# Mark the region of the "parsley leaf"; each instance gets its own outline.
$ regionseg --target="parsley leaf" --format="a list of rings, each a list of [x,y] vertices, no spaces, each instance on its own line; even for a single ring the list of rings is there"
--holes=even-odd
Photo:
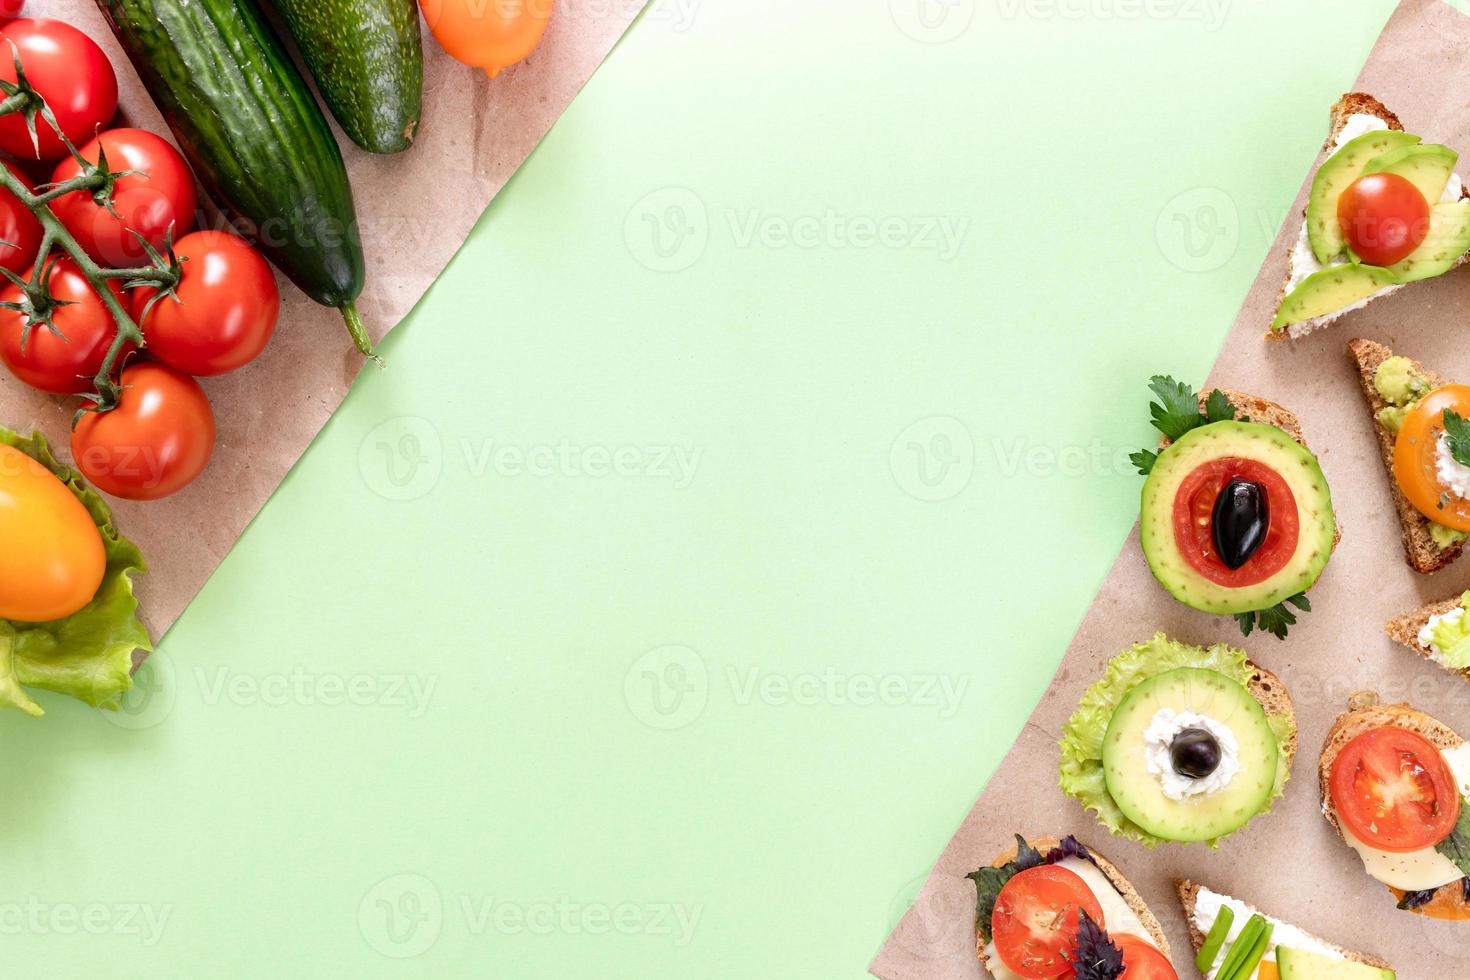
[[[1436,851],[1448,858],[1466,875],[1470,877],[1470,801],[1463,801],[1458,821],[1450,836],[1436,846]]]
[[[1288,607],[1288,603],[1305,612],[1311,611],[1310,599],[1303,593],[1299,593],[1276,605],[1259,611],[1234,614],[1243,636],[1249,636],[1256,626],[1280,639],[1285,639],[1288,633],[1289,627],[1296,624],[1298,618]]]
[[[1078,925],[1077,948],[1067,955],[1075,970],[1076,980],[1115,980],[1123,975],[1125,967],[1122,950],[1113,942],[1103,928],[1096,924],[1086,912],[1082,910]]]
[[[1451,409],[1444,412],[1444,422],[1446,443],[1452,457],[1460,464],[1470,466],[1470,422]]]
[[[975,882],[977,893],[977,927],[988,944],[991,937],[991,923],[996,902],[1002,889],[1009,880],[1020,872],[1046,863],[1046,859],[1021,836],[1016,834],[1017,846],[1017,857],[1002,867],[987,867],[981,868],[966,876]]]
[[[1151,423],[1169,439],[1176,440],[1203,423],[1203,417],[1200,413],[1197,396],[1190,386],[1166,376],[1154,376],[1148,386],[1160,400],[1150,404]]]
[[[1140,450],[1129,455],[1129,459],[1137,468],[1140,475],[1149,475],[1158,457],[1158,453],[1147,450]]]
[[[1235,409],[1222,390],[1216,389],[1211,392],[1206,401],[1205,415],[1205,424],[1235,419]]]

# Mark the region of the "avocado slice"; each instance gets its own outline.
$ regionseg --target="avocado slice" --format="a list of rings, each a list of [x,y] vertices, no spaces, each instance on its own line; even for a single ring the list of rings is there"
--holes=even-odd
[[[1277,946],[1276,955],[1281,980],[1396,980],[1396,973],[1391,970],[1379,968],[1352,961],[1333,959],[1317,953]]]
[[[1282,430],[1270,425],[1230,420],[1200,426],[1187,433],[1158,456],[1142,491],[1140,537],[1145,558],[1156,579],[1181,603],[1208,613],[1231,614],[1267,609],[1313,586],[1331,555],[1336,528],[1330,490],[1315,457]],[[1175,533],[1175,501],[1186,479],[1201,466],[1225,458],[1245,458],[1270,466],[1286,483],[1296,506],[1299,531],[1297,549],[1281,569],[1257,585],[1238,587],[1220,585],[1203,576],[1188,560]],[[1272,508],[1282,506],[1273,499]]]
[[[1326,268],[1307,277],[1285,298],[1271,327],[1272,331],[1278,331],[1290,325],[1342,310],[1373,295],[1386,287],[1399,284],[1400,280],[1394,272],[1382,267],[1354,264],[1343,264]],[[1419,253],[1416,249],[1404,262],[1410,262]]]
[[[1454,170],[1459,155],[1447,146],[1436,144],[1411,144],[1388,152],[1370,161],[1363,170],[1363,174],[1392,173],[1403,177],[1411,182],[1431,205],[1439,201]]]
[[[1470,199],[1433,205],[1428,235],[1415,251],[1387,270],[1400,282],[1411,282],[1434,277],[1447,272],[1470,248]]]
[[[1102,760],[1108,792],[1122,812],[1147,832],[1166,841],[1195,842],[1218,839],[1236,831],[1269,806],[1275,789],[1280,756],[1278,743],[1262,705],[1240,683],[1214,670],[1181,667],[1149,678],[1132,689],[1116,709],[1103,741]],[[1237,741],[1240,769],[1227,784],[1213,792],[1174,801],[1163,792],[1160,776],[1150,772],[1146,732],[1157,715],[1163,711],[1200,714],[1229,729]]]
[[[1337,205],[1342,192],[1360,176],[1368,163],[1392,150],[1420,142],[1420,137],[1394,130],[1375,130],[1350,140],[1319,168],[1314,178],[1306,212],[1306,225],[1312,250],[1319,263],[1325,266],[1342,253],[1347,244],[1337,218]]]

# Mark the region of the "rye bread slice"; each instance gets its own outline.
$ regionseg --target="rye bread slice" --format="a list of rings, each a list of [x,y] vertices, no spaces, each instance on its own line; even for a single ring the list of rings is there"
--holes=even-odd
[[[1378,412],[1390,406],[1380,396],[1374,384],[1375,374],[1384,361],[1395,355],[1388,347],[1373,341],[1359,338],[1348,341],[1347,350],[1358,371],[1360,386],[1366,401],[1388,479],[1392,500],[1401,525],[1401,535],[1407,563],[1417,572],[1424,574],[1436,572],[1450,564],[1462,554],[1466,542],[1460,542],[1442,550],[1434,541],[1430,532],[1430,521],[1413,506],[1400,490],[1393,473],[1395,434],[1380,424],[1377,419]],[[1431,386],[1437,387],[1447,383],[1445,379],[1416,361],[1411,361],[1415,371],[1424,376]]]
[[[1114,887],[1148,932],[1150,940],[1172,961],[1172,952],[1160,922],[1147,906],[1137,890],[1115,865],[1089,845],[1088,849],[1098,869]],[[1028,840],[1030,846],[1044,854],[1060,846],[1060,839],[1053,837],[1044,837]],[[985,951],[986,943],[981,936],[977,925],[976,932],[977,952],[984,975],[991,976],[985,965]],[[1002,867],[1016,858],[1018,849],[1014,846],[993,860],[992,867]]]
[[[1418,634],[1433,616],[1445,614],[1461,606],[1461,597],[1458,595],[1443,601],[1429,604],[1390,620],[1384,630],[1393,641],[1470,682],[1470,669],[1458,669],[1446,666],[1434,660],[1429,650],[1419,642]]]
[[[1177,893],[1184,912],[1187,926],[1196,954],[1202,949],[1207,937],[1196,925],[1195,916],[1201,886],[1188,880],[1177,880],[1175,884]],[[1319,939],[1326,946],[1333,949],[1348,960],[1375,968],[1393,970],[1392,966],[1379,958],[1347,949]],[[1277,921],[1286,921],[1278,918]]]
[[[1353,115],[1363,114],[1375,116],[1383,121],[1389,130],[1403,131],[1404,127],[1398,116],[1372,95],[1361,92],[1350,92],[1343,95],[1330,109],[1330,131],[1323,144],[1320,159],[1323,164],[1329,158],[1338,137]],[[1268,320],[1266,338],[1272,341],[1295,339],[1331,325],[1341,314],[1329,315],[1328,321],[1293,334],[1290,327],[1273,331]],[[1288,254],[1287,270],[1277,294],[1277,300],[1271,315],[1272,321],[1287,295],[1293,272],[1293,262]],[[1461,199],[1470,198],[1470,186],[1462,186]],[[1456,267],[1470,261],[1470,252],[1456,261]],[[1306,220],[1305,205],[1301,215],[1302,225]],[[1380,297],[1372,296],[1368,302]]]
[[[1375,692],[1356,692],[1350,697],[1348,710],[1337,718],[1324,743],[1319,764],[1319,789],[1322,812],[1342,840],[1346,840],[1330,794],[1330,779],[1333,766],[1344,747],[1364,732],[1387,726],[1399,727],[1420,735],[1441,750],[1453,750],[1465,744],[1465,740],[1446,724],[1404,703],[1383,705]],[[1451,892],[1458,897],[1462,888],[1461,881],[1454,881],[1440,889],[1439,894]],[[1423,910],[1415,909],[1414,914],[1423,915]]]

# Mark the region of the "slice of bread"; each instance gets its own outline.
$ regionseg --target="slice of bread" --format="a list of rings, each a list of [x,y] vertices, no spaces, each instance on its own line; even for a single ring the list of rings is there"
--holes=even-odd
[[[1402,493],[1394,476],[1394,451],[1396,435],[1378,422],[1376,414],[1389,405],[1378,393],[1374,381],[1379,366],[1395,354],[1389,348],[1373,341],[1359,338],[1348,341],[1347,350],[1358,371],[1360,386],[1367,403],[1389,482],[1391,495],[1401,526],[1401,535],[1407,563],[1416,571],[1427,575],[1448,566],[1462,554],[1466,542],[1460,542],[1442,550],[1435,542],[1430,532],[1430,521],[1414,507]],[[1445,384],[1445,379],[1415,361],[1413,366],[1434,388]]]
[[[1318,168],[1335,152],[1337,139],[1354,115],[1370,115],[1382,120],[1390,130],[1403,131],[1404,127],[1398,117],[1374,96],[1361,92],[1351,92],[1343,95],[1332,107],[1330,113],[1331,128],[1319,156]],[[1266,335],[1268,340],[1295,339],[1331,324],[1348,311],[1341,311],[1280,330],[1272,330],[1268,321]],[[1272,313],[1272,320],[1290,291],[1290,285],[1295,272],[1295,262],[1289,251],[1286,274],[1278,291],[1276,303]],[[1403,286],[1396,285],[1370,297],[1369,302]],[[1461,198],[1470,198],[1470,186],[1462,186]],[[1298,231],[1305,227],[1306,215],[1304,206]],[[1457,265],[1470,261],[1470,252],[1458,260]]]
[[[1089,845],[1088,849],[1097,868],[1115,888],[1123,900],[1139,919],[1149,934],[1149,939],[1172,961],[1171,949],[1161,924],[1132,884],[1115,865]],[[1060,846],[1061,841],[1054,837],[1044,837],[1028,840],[1029,845],[1044,855]],[[987,976],[991,975],[985,966],[986,961],[985,950],[987,944],[981,935],[977,924],[976,932],[977,954],[980,960],[982,972]],[[1018,848],[1014,846],[995,859],[991,867],[1002,867],[1017,858]]]
[[[1419,655],[1437,664],[1428,648],[1419,642],[1419,633],[1433,616],[1446,614],[1461,606],[1461,596],[1457,595],[1443,601],[1423,606],[1414,611],[1390,620],[1386,626],[1386,633],[1395,642],[1408,648]],[[1470,669],[1457,669],[1439,664],[1444,668],[1470,681]]]
[[[1465,744],[1465,740],[1449,726],[1407,704],[1382,704],[1377,694],[1372,692],[1357,692],[1350,697],[1348,711],[1338,717],[1327,737],[1322,750],[1319,767],[1319,787],[1322,812],[1342,840],[1346,840],[1331,797],[1330,784],[1332,768],[1344,747],[1362,733],[1386,726],[1396,726],[1418,734],[1441,750],[1453,750]],[[1458,880],[1439,889],[1442,897],[1457,902],[1463,886]],[[1425,915],[1423,909],[1415,909],[1415,914]],[[1402,894],[1393,889],[1394,894]]]
[[[1179,899],[1184,912],[1191,940],[1197,955],[1208,937],[1197,927],[1195,915],[1201,886],[1187,880],[1177,880],[1175,884]],[[1376,968],[1392,970],[1392,966],[1379,958],[1350,950],[1322,940],[1317,941],[1334,950],[1348,960]]]

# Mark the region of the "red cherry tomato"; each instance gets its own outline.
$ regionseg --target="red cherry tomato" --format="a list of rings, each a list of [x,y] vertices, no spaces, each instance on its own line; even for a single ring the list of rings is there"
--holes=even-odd
[[[1390,724],[1361,734],[1341,750],[1330,773],[1330,793],[1341,823],[1361,842],[1391,853],[1409,853],[1437,845],[1451,836],[1460,814],[1460,795],[1454,776],[1438,747],[1416,733]]]
[[[1178,980],[1178,975],[1165,955],[1152,944],[1137,936],[1130,934],[1110,935],[1114,944],[1119,947],[1123,954],[1124,964],[1123,980]]]
[[[1294,496],[1286,482],[1275,470],[1255,460],[1229,457],[1213,460],[1200,466],[1184,479],[1175,498],[1173,518],[1176,541],[1181,552],[1192,567],[1211,582],[1225,587],[1238,588],[1259,584],[1281,570],[1295,553],[1298,544],[1300,519]],[[1215,550],[1213,534],[1213,507],[1223,487],[1235,477],[1256,482],[1266,488],[1269,503],[1270,523],[1265,540],[1245,564],[1234,570],[1228,568]]]
[[[484,70],[493,78],[502,69],[525,59],[535,49],[545,31],[554,0],[419,0],[426,23],[443,48],[457,60]]]
[[[1377,173],[1360,177],[1343,192],[1338,202],[1338,219],[1350,248],[1365,263],[1378,266],[1391,266],[1410,255],[1427,238],[1430,221],[1430,204],[1414,184],[1398,174]]]
[[[51,208],[85,251],[103,265],[121,268],[145,265],[148,256],[133,232],[143,235],[154,248],[162,250],[170,227],[176,239],[194,227],[197,202],[193,175],[183,157],[166,139],[139,129],[115,129],[101,134],[79,150],[86,160],[96,164],[100,150],[104,150],[111,171],[134,170],[142,173],[119,178],[114,185],[113,203],[116,216],[97,204],[90,194],[78,191],[57,199]],[[81,165],[70,156],[56,167],[51,180],[57,184],[81,175]]]
[[[997,898],[992,920],[992,936],[1001,960],[1014,972],[1030,980],[1048,980],[1076,975],[1067,957],[1076,947],[1081,914],[1084,910],[1099,927],[1105,927],[1102,909],[1096,897],[1080,876],[1065,868],[1049,865],[1021,871],[1008,881]]]
[[[177,492],[196,479],[209,463],[216,437],[214,416],[207,397],[196,380],[165,365],[145,362],[126,367],[119,378],[123,389],[117,408],[105,413],[85,413],[72,432],[71,443],[74,462],[85,477],[104,492],[129,500],[156,500]]]
[[[63,133],[76,145],[88,140],[114,117],[118,102],[117,76],[101,48],[89,37],[63,21],[47,19],[20,19],[7,24],[0,33],[17,47],[27,79],[51,109]],[[47,123],[37,118],[36,127],[40,155],[34,148],[22,114],[16,113],[0,118],[0,149],[22,159],[58,160],[67,155],[66,148]],[[14,57],[8,44],[0,44],[0,78],[15,82]]]
[[[31,326],[22,345],[22,335],[29,322],[19,311],[0,308],[0,358],[15,376],[32,387],[55,394],[77,394],[90,390],[117,333],[116,324],[104,303],[72,260],[62,259],[55,262],[49,274],[49,287],[55,298],[70,304],[53,311],[53,321],[61,336],[44,326]],[[19,303],[24,297],[20,288],[9,284],[0,294],[0,301]],[[130,344],[124,351],[124,357],[133,349]],[[119,295],[116,285],[110,285],[115,295]]]
[[[31,267],[37,255],[42,235],[42,228],[38,219],[12,194],[0,187],[0,266],[18,274]],[[4,165],[29,189],[34,189],[31,181],[23,173],[7,161]]]
[[[24,6],[24,0],[0,0],[0,20],[10,20],[20,16]]]
[[[217,231],[198,231],[177,242],[176,251],[182,262],[182,278],[174,296],[157,300],[144,318],[144,313],[158,290],[144,287],[132,293],[133,312],[142,327],[151,353],[163,362],[194,376],[212,376],[232,371],[256,359],[274,334],[281,301],[273,272],[261,254],[237,235]]]

